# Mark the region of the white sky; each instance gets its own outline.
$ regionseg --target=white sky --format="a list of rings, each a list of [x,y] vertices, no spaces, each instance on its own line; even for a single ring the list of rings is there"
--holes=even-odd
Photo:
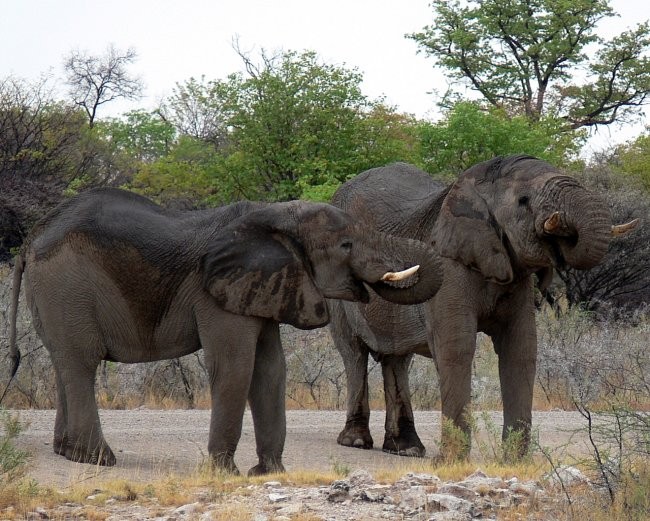
[[[100,56],[111,42],[119,49],[134,47],[139,57],[130,70],[144,80],[147,98],[131,104],[112,104],[100,109],[99,117],[134,108],[153,108],[162,97],[169,95],[177,82],[183,82],[191,77],[213,79],[221,78],[242,68],[241,60],[232,49],[232,39],[238,36],[241,48],[257,59],[260,50],[314,50],[325,62],[357,69],[364,74],[363,92],[372,98],[384,95],[388,103],[422,118],[436,118],[436,97],[431,91],[445,92],[445,77],[433,68],[433,60],[417,53],[416,42],[404,38],[404,34],[418,31],[432,22],[432,12],[428,0],[109,0],[5,0],[0,18],[0,78],[10,74],[33,80],[45,73],[61,78],[63,58],[74,48]],[[612,0],[610,4],[622,18],[608,20],[601,29],[601,36],[610,36],[650,18],[650,2],[635,0]],[[603,130],[591,141],[592,147],[619,142],[637,135],[650,121],[646,116],[638,125]]]

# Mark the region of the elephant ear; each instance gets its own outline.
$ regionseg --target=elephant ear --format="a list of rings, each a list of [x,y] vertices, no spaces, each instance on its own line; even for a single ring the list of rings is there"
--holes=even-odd
[[[329,315],[325,299],[313,282],[305,256],[299,243],[287,235],[265,226],[247,224],[243,222],[226,227],[209,244],[208,253],[202,258],[203,286],[214,298],[220,307],[235,314],[268,318],[304,329],[321,327],[329,322]]]
[[[444,200],[435,226],[434,241],[441,256],[455,259],[467,267],[480,271],[485,278],[501,285],[513,281],[513,271],[508,253],[503,241],[503,232],[490,211],[486,202],[477,191],[474,185],[474,179],[461,178],[452,186]]]

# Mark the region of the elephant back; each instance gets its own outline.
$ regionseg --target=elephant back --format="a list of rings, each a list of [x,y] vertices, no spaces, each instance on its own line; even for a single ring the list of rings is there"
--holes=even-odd
[[[423,240],[427,240],[438,213],[447,188],[445,184],[432,178],[429,174],[413,165],[405,163],[394,163],[389,165],[368,170],[355,177],[341,186],[333,196],[332,203],[363,222],[379,230],[393,235]]]

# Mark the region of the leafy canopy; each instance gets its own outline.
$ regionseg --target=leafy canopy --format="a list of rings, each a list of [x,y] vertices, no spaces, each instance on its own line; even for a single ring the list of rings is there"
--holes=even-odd
[[[557,165],[565,164],[577,153],[585,133],[569,134],[561,131],[562,121],[547,116],[534,123],[523,116],[508,116],[503,109],[494,108],[484,109],[478,102],[457,102],[452,109],[447,112],[444,119],[435,124],[424,122],[420,124],[419,132],[422,160],[428,172],[455,175],[476,163],[487,160],[498,155],[507,155],[517,153],[526,153],[546,160]]]
[[[560,116],[568,130],[626,121],[638,116],[650,90],[650,30],[647,21],[606,42],[596,34],[597,23],[615,15],[607,0],[468,0],[462,3],[457,0],[433,0],[434,23],[421,31],[407,36],[417,42],[421,49],[462,84],[477,92],[490,104],[516,114],[522,114],[532,121],[538,121],[545,115]]]
[[[240,199],[284,200],[298,198],[328,200],[341,182],[366,169],[398,160],[415,161],[416,148],[415,120],[367,97],[361,91],[362,75],[354,69],[322,63],[314,52],[287,52],[270,57],[263,53],[259,65],[240,52],[247,73],[230,74],[226,79],[210,81],[191,79],[178,87],[159,112],[164,120],[173,124],[180,138],[167,156],[143,168],[135,177],[133,186],[155,197],[155,189],[171,193],[188,188],[192,178],[197,180],[197,190],[190,197],[201,195],[203,203],[214,204]],[[192,150],[198,155],[178,154],[181,144],[186,151]]]

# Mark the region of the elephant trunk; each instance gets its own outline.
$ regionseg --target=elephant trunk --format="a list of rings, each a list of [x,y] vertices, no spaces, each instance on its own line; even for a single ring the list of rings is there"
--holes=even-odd
[[[598,264],[607,253],[611,236],[611,216],[606,202],[598,195],[587,191],[571,178],[562,176],[549,181],[550,186],[545,187],[546,197],[545,211],[541,214],[537,224],[539,232],[548,237],[552,237],[564,261],[571,267],[577,269],[589,269]]]
[[[373,245],[372,251],[378,252],[375,257],[354,259],[353,269],[355,276],[365,281],[379,296],[393,303],[410,305],[424,302],[434,296],[442,284],[442,268],[440,259],[434,250],[422,242],[410,239],[391,236],[377,232],[370,238],[366,236]],[[414,266],[419,266],[416,272],[401,281],[392,281],[384,275],[388,272],[396,272],[408,269]]]

